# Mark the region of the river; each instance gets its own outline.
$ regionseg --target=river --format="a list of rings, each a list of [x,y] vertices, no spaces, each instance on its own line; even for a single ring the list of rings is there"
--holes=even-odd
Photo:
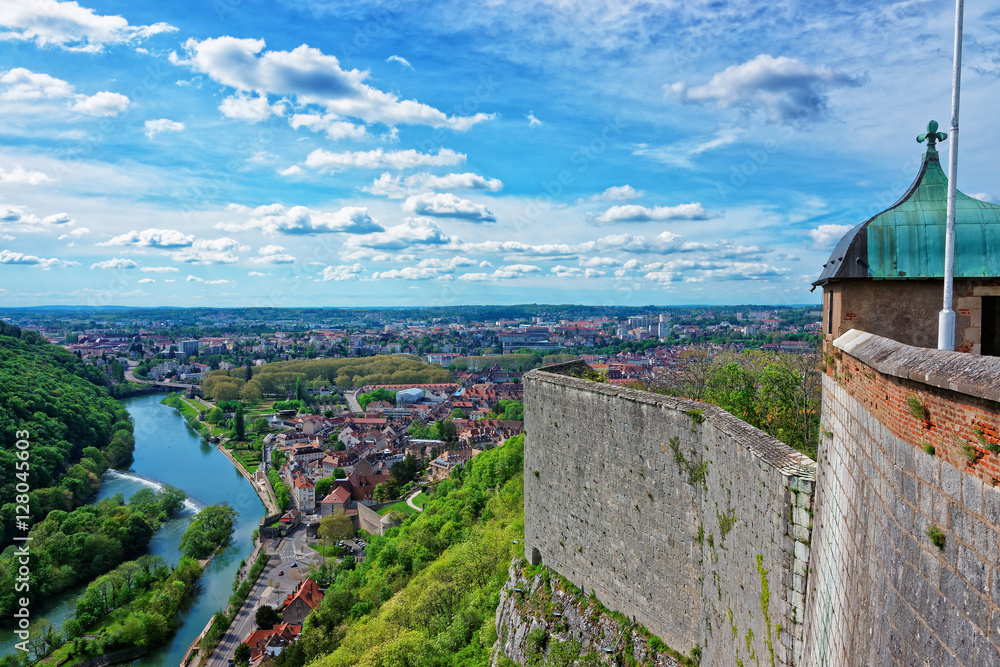
[[[193,431],[178,411],[160,404],[161,393],[123,400],[134,421],[135,447],[133,463],[128,471],[107,471],[97,499],[121,493],[127,498],[142,487],[158,488],[165,483],[184,490],[189,497],[181,516],[163,525],[154,536],[150,545],[150,553],[161,556],[172,565],[179,561],[178,542],[196,510],[225,500],[239,512],[232,545],[212,560],[201,579],[201,591],[195,600],[181,615],[180,626],[170,643],[132,664],[148,667],[177,667],[191,643],[202,630],[215,611],[225,606],[232,592],[232,586],[239,563],[252,552],[252,533],[266,510],[250,484],[223,454]],[[80,589],[62,594],[42,612],[57,628],[70,615]],[[4,626],[0,655],[14,652],[14,638]],[[33,621],[42,618],[36,614]]]

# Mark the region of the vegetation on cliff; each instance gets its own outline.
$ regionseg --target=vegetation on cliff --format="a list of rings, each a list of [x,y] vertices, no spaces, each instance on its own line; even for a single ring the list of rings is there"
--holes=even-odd
[[[27,488],[28,503],[18,503],[29,507],[29,524],[39,522],[53,510],[68,511],[90,498],[100,486],[100,476],[106,468],[129,463],[133,447],[132,425],[124,406],[108,394],[106,374],[97,367],[85,365],[78,357],[48,342],[33,332],[21,332],[17,327],[0,323],[0,487],[0,548],[10,543],[16,526],[15,517],[25,513],[17,511],[15,501],[23,492],[17,488]],[[27,440],[28,460],[18,459],[16,442]]]

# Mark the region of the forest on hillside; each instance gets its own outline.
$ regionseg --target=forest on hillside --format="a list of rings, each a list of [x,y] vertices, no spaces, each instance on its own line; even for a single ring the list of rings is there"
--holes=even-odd
[[[0,548],[11,543],[17,513],[15,499],[27,488],[31,523],[39,522],[53,510],[71,510],[91,497],[100,486],[100,476],[106,468],[130,463],[134,442],[130,418],[123,405],[108,394],[106,374],[98,367],[85,365],[80,359],[62,348],[52,345],[33,332],[23,332],[11,325],[0,324],[0,520]],[[19,458],[17,443],[25,441],[26,459]]]

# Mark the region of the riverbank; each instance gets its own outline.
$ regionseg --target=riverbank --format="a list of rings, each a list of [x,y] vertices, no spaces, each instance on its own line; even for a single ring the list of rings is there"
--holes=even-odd
[[[221,441],[217,446],[217,450],[223,454],[232,464],[235,468],[251,485],[261,501],[266,507],[268,515],[280,513],[273,490],[265,476],[263,484],[258,483],[254,475],[247,470],[224,445]],[[211,435],[211,426],[198,419],[199,412],[185,399],[176,394],[172,394],[160,401],[163,405],[178,410],[192,428],[207,440]],[[209,409],[211,405],[202,401]]]

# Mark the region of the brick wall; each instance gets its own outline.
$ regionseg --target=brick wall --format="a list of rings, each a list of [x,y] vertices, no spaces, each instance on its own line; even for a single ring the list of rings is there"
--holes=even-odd
[[[714,406],[559,375],[581,367],[570,364],[525,374],[525,539],[528,558],[543,562],[602,600],[607,606],[635,618],[676,649],[686,652],[700,644],[705,664],[801,664],[815,462]]]
[[[827,665],[883,664],[974,665],[1000,664],[1000,569],[997,562],[1000,537],[1000,493],[997,489],[997,459],[989,448],[997,439],[996,401],[1000,396],[1000,359],[913,347],[854,330],[827,347],[823,397],[823,435],[820,447],[806,622],[806,664]],[[941,549],[933,543],[927,529],[935,527],[945,539]]]

